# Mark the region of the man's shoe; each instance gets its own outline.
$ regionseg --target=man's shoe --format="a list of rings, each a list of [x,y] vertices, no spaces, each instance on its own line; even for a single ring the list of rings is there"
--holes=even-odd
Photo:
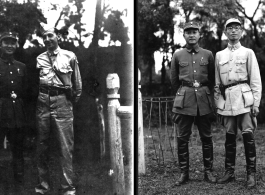
[[[38,194],[45,194],[50,191],[50,189],[48,185],[47,184],[44,188],[44,186],[39,184],[39,185],[35,187],[35,192]]]
[[[226,172],[225,174],[221,179],[217,180],[218,185],[219,184],[223,184],[233,181],[235,181],[235,177],[234,173]]]
[[[248,174],[247,177],[247,188],[252,188],[256,186],[256,177],[255,173],[250,173],[252,174]]]
[[[214,176],[213,175],[211,171],[205,171],[204,176],[204,180],[210,183],[216,183],[217,181],[216,177]]]
[[[189,174],[187,173],[181,173],[180,177],[176,183],[175,184],[176,186],[180,186],[180,185],[184,184],[189,181]]]

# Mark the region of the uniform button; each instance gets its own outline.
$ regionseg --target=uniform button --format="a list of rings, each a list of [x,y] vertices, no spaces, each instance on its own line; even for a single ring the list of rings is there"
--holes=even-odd
[[[195,61],[192,62],[195,63]]]
[[[15,103],[15,101],[12,102]]]
[[[13,83],[13,81],[10,82]]]
[[[197,91],[197,89],[194,90]]]
[[[196,70],[193,71],[196,72]]]
[[[196,53],[191,53],[194,55]]]
[[[178,93],[179,95],[179,92]]]
[[[12,72],[9,73],[12,74]]]

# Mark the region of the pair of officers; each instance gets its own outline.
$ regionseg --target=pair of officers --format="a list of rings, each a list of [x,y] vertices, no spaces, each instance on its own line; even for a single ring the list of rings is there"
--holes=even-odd
[[[172,110],[173,114],[173,120],[177,127],[178,160],[181,173],[175,184],[181,185],[189,181],[189,148],[188,144],[191,133],[192,123],[196,123],[202,143],[202,147],[204,168],[204,180],[211,183],[224,184],[235,180],[236,142],[237,130],[241,130],[245,151],[247,180],[246,185],[249,188],[256,186],[256,153],[254,133],[257,127],[257,123],[256,116],[258,115],[262,88],[259,67],[253,50],[245,47],[240,44],[240,40],[243,31],[241,22],[235,18],[231,18],[226,21],[224,28],[224,33],[228,39],[228,44],[225,49],[216,53],[215,61],[211,51],[199,47],[198,42],[200,38],[200,28],[197,22],[192,21],[185,24],[183,35],[186,41],[186,48],[175,52],[172,58],[171,65],[171,80],[173,93],[176,94]],[[213,113],[216,109],[218,117],[224,127],[226,132],[225,149],[225,173],[219,180],[213,173],[213,147],[211,127],[211,123],[214,117]],[[212,98],[212,92],[214,92],[214,98]]]
[[[47,50],[37,57],[37,63],[36,67],[39,71],[39,89],[36,110],[37,146],[37,156],[38,184],[35,189],[36,193],[41,194],[46,194],[50,189],[47,160],[49,153],[50,132],[54,133],[59,145],[61,172],[61,187],[62,194],[75,194],[76,190],[73,183],[74,175],[72,162],[74,141],[73,122],[73,106],[79,99],[82,92],[82,85],[77,58],[73,52],[59,48],[58,42],[61,35],[54,27],[43,32],[43,41]],[[26,108],[24,106],[28,100],[28,89],[26,65],[14,59],[14,53],[18,44],[18,40],[17,35],[11,32],[6,32],[1,35],[0,40],[1,45],[0,68],[0,135],[1,143],[3,143],[5,135],[10,143],[12,154],[12,161],[14,178],[17,183],[22,184],[24,179],[23,140],[27,130],[26,125],[27,117],[25,112]]]

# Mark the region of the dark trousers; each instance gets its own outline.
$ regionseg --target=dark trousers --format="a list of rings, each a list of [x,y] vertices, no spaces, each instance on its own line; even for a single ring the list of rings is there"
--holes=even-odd
[[[211,114],[200,116],[195,116],[183,115],[175,114],[173,117],[174,122],[177,123],[178,128],[177,130],[178,150],[178,154],[179,166],[181,170],[182,173],[187,174],[188,174],[189,170],[189,149],[188,145],[190,136],[192,132],[192,125],[195,121],[198,128],[202,143],[203,158],[205,170],[205,172],[212,171],[213,165],[213,147],[211,129],[211,119],[210,121]]]
[[[0,128],[0,138],[1,148],[3,148],[3,144],[5,136],[6,136],[10,144],[12,155],[12,159],[13,169],[14,175],[19,174],[23,175],[24,171],[24,166],[23,149],[23,145],[24,135],[23,128]]]
[[[211,119],[210,121],[211,114],[209,114],[201,116],[193,116],[178,114],[176,114],[175,121],[177,121],[178,130],[177,131],[177,137],[182,140],[188,142],[191,134],[192,132],[192,126],[194,122],[195,122],[198,128],[199,133],[201,138],[207,138],[212,137],[211,128]]]

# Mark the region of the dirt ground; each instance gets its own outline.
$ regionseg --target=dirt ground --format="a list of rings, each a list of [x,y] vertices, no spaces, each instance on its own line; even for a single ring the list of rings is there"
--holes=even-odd
[[[239,132],[237,139],[237,151],[235,173],[236,177],[236,181],[228,184],[210,184],[204,181],[203,164],[201,144],[196,127],[194,128],[189,145],[190,157],[190,177],[191,181],[184,185],[180,186],[174,186],[175,181],[179,177],[180,172],[176,155],[177,154],[174,141],[173,127],[168,126],[167,130],[164,128],[160,129],[156,127],[146,128],[144,129],[145,141],[145,150],[146,174],[138,176],[138,195],[154,194],[195,195],[252,195],[265,194],[265,141],[265,128],[260,126],[255,133],[257,157],[257,188],[248,190],[245,186],[246,179],[245,164],[246,166],[244,148],[241,135]],[[224,128],[215,126],[213,128],[214,156],[214,174],[219,178],[224,174],[224,150],[225,133]]]
[[[110,164],[108,159],[102,162],[94,162],[89,159],[85,157],[88,156],[84,154],[82,155],[78,154],[74,156],[75,181],[77,189],[77,195],[106,195],[111,194],[112,186],[111,179],[108,174]],[[13,172],[11,162],[11,156],[10,149],[9,148],[5,149],[0,149],[0,195],[31,195],[35,194],[34,189],[37,183],[37,170],[34,151],[26,151],[24,155],[25,157],[25,168],[24,185],[16,185],[13,179]],[[59,164],[55,150],[51,155],[49,163],[50,169],[51,191],[47,195],[58,195],[60,191],[59,170]]]

